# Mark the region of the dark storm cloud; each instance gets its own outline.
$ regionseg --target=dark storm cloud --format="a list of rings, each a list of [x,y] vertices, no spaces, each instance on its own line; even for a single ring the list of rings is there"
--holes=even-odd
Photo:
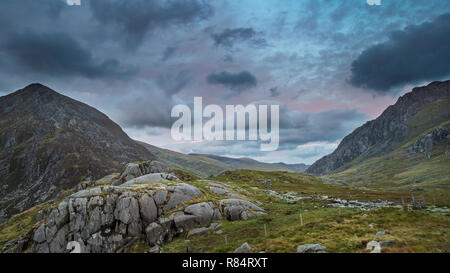
[[[130,49],[134,49],[141,44],[146,34],[151,30],[158,27],[162,27],[174,24],[186,24],[208,18],[213,12],[212,7],[204,1],[190,0],[174,0],[165,2],[150,0],[137,0],[133,1],[123,0],[91,0],[89,2],[95,18],[104,25],[118,27],[125,39],[125,43]]]
[[[252,28],[236,28],[230,29],[228,28],[219,33],[215,33],[211,34],[212,39],[213,39],[216,46],[219,46],[231,48],[237,42],[245,41],[249,41],[252,45],[257,46],[262,46],[266,44],[265,38],[257,38],[258,33]]]
[[[13,68],[19,71],[36,73],[53,76],[79,76],[92,79],[99,78],[109,78],[111,77],[120,78],[132,75],[136,72],[134,69],[123,70],[120,66],[120,62],[115,59],[109,59],[102,61],[96,61],[89,50],[81,45],[78,41],[66,34],[62,33],[56,33],[38,34],[30,32],[25,32],[21,34],[13,34],[8,36],[8,38],[1,42],[0,47],[5,54],[13,63]]]
[[[239,73],[231,73],[224,71],[223,72],[215,74],[216,73],[210,74],[206,77],[206,81],[210,84],[216,84],[224,86],[234,91],[240,92],[247,89],[257,86],[257,81],[255,77],[250,72],[246,71],[242,71]]]
[[[176,47],[166,47],[166,48],[163,53],[161,59],[163,61],[165,61],[169,59],[173,56],[177,49]]]
[[[367,49],[352,63],[352,75],[350,81],[354,86],[372,89],[381,94],[386,93],[392,88],[411,83],[412,84],[422,81],[428,81],[437,80],[443,77],[450,75],[450,65],[448,60],[450,60],[450,13],[437,17],[434,21],[416,25],[411,25],[400,31],[392,32],[389,36],[388,41],[378,44]]]

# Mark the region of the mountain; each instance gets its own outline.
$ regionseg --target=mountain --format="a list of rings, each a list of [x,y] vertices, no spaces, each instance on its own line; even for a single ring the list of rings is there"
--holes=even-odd
[[[105,115],[92,107],[62,95],[45,86],[35,83],[8,95],[0,97],[0,169],[0,220],[34,205],[56,197],[61,191],[72,187],[84,179],[90,178],[95,179],[111,173],[121,171],[125,163],[141,160],[148,160],[154,158],[152,154],[127,136],[117,124],[112,121]]]
[[[215,160],[220,162],[226,165],[229,171],[230,170],[243,169],[263,171],[281,171],[296,172],[295,168],[291,167],[287,164],[281,163],[283,164],[277,163],[266,163],[262,162],[249,158],[232,158],[215,155],[207,154],[188,154],[198,158],[207,158]]]
[[[307,168],[303,168],[304,164],[266,163],[261,162],[248,158],[232,158],[207,154],[184,154],[157,147],[140,141],[135,141],[139,144],[148,149],[151,153],[155,155],[156,159],[161,162],[172,168],[184,170],[202,177],[206,177],[212,175],[216,175],[226,170],[245,169],[267,171],[278,171],[301,172]]]
[[[345,137],[333,153],[320,159],[307,169],[307,173],[318,175],[327,175],[331,179],[337,179],[351,184],[404,187],[417,186],[424,181],[440,187],[447,185],[450,178],[448,167],[449,158],[447,153],[449,145],[450,115],[450,81],[444,82],[433,82],[426,86],[415,88],[410,92],[400,97],[396,103],[390,106],[376,119],[368,122]]]
[[[222,171],[230,169],[226,165],[216,160],[206,157],[200,157],[184,154],[161,148],[148,144],[144,142],[136,141],[139,144],[145,147],[149,151],[154,154],[157,160],[171,168],[184,170],[192,173],[199,176],[204,177],[221,173]]]
[[[284,167],[286,167],[295,171],[296,172],[300,173],[305,171],[310,165],[307,165],[303,163],[293,164],[288,164],[281,162],[277,163],[273,163],[275,164]]]

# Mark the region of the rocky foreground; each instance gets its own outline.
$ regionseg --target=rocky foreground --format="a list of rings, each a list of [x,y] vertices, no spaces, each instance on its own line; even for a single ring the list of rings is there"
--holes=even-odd
[[[136,241],[144,238],[148,244],[148,252],[159,252],[163,244],[185,231],[189,231],[188,237],[199,235],[218,228],[218,224],[210,222],[224,218],[231,221],[248,219],[265,214],[264,210],[254,203],[246,191],[226,183],[207,180],[201,180],[190,183],[181,181],[157,161],[128,164],[126,169],[121,175],[113,174],[96,181],[89,181],[81,183],[78,191],[65,198],[53,207],[39,212],[36,223],[31,230],[24,238],[20,238],[6,246],[3,251],[8,252],[12,250],[16,252],[28,251],[40,253],[52,253],[69,252],[66,245],[73,240],[79,243],[83,253],[102,253],[127,252]]]

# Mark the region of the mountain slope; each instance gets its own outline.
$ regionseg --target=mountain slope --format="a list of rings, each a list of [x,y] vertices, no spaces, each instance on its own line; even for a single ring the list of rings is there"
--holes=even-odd
[[[139,144],[148,149],[151,153],[155,155],[156,159],[172,168],[184,170],[202,177],[206,177],[212,175],[216,175],[226,170],[244,169],[268,171],[278,171],[301,172],[302,166],[305,164],[291,164],[277,163],[273,164],[260,162],[249,158],[232,158],[207,154],[184,154],[157,147],[140,141],[135,141]]]
[[[148,160],[153,158],[152,154],[129,138],[120,127],[99,111],[87,105],[62,95],[40,84],[31,84],[25,88],[0,98],[0,166],[0,219],[21,211],[38,203],[54,198],[61,190],[69,188],[77,184],[83,178],[98,178],[110,173],[120,171],[124,163],[140,160]]]
[[[249,158],[232,158],[215,155],[207,154],[189,154],[192,156],[200,158],[208,158],[213,159],[226,164],[230,170],[239,169],[244,169],[264,171],[283,171],[296,172],[295,168],[292,168],[287,165],[283,165],[278,163],[272,164],[274,163],[268,163],[260,162],[256,160]]]
[[[429,129],[449,120],[450,115],[450,111],[447,98],[450,98],[450,81],[444,82],[433,82],[427,86],[415,88],[410,92],[399,98],[397,102],[393,105],[388,107],[377,119],[370,121],[358,128],[349,135],[345,137],[333,153],[320,159],[307,169],[307,172],[316,175],[323,175],[343,171],[370,158],[381,156],[393,151],[414,138],[419,136]],[[429,104],[437,102],[439,105],[437,111],[417,115],[423,107],[430,110],[436,108]],[[444,102],[439,104],[440,101]]]
[[[315,162],[306,172],[324,176],[331,181],[338,181],[355,186],[359,186],[388,189],[407,190],[413,189],[417,190],[448,191],[450,180],[450,173],[449,168],[450,156],[448,152],[450,145],[450,81],[445,82],[436,82],[424,87],[416,88],[399,99],[396,104],[387,108],[380,117],[363,125],[345,138],[333,153]]]

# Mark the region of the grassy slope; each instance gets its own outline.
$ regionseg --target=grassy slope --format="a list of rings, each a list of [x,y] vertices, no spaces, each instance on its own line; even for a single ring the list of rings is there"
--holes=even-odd
[[[413,154],[408,151],[408,147],[412,144],[420,137],[438,127],[450,123],[450,120],[445,120],[444,115],[450,111],[450,99],[449,99],[425,105],[415,116],[413,116],[409,121],[410,132],[405,141],[399,145],[397,149],[383,156],[368,159],[360,158],[355,159],[351,168],[336,174],[326,175],[327,178],[335,179],[349,184],[353,186],[363,186],[372,188],[404,190],[419,188],[425,189],[430,192],[434,192],[434,194],[449,195],[450,187],[450,154],[446,151],[449,144],[450,140],[444,141],[432,149],[430,160],[423,154]]]
[[[272,164],[260,162],[246,158],[238,159],[234,159],[223,157],[203,155],[188,155],[153,146],[142,142],[136,141],[145,147],[156,156],[158,160],[166,164],[172,168],[178,169],[190,172],[201,177],[206,177],[212,175],[216,175],[226,170],[239,169],[249,169],[270,171],[274,171],[278,170],[283,171],[290,171],[294,172],[295,170],[288,167]]]
[[[447,215],[422,211],[404,211],[396,208],[382,209],[374,211],[362,211],[357,209],[345,208],[339,214],[339,209],[326,206],[326,201],[318,199],[301,201],[292,204],[267,194],[266,190],[274,190],[281,193],[294,192],[301,196],[327,195],[331,197],[363,201],[390,200],[400,204],[402,196],[407,203],[411,200],[406,194],[398,192],[385,192],[377,190],[365,190],[328,184],[313,176],[284,172],[267,172],[248,170],[225,171],[221,176],[209,177],[211,179],[231,185],[235,193],[246,192],[250,194],[250,200],[260,202],[268,215],[245,221],[228,221],[223,219],[219,221],[224,234],[219,235],[212,232],[185,240],[185,233],[177,237],[170,243],[163,245],[163,252],[186,252],[187,247],[194,252],[231,252],[246,241],[251,245],[254,252],[295,252],[297,245],[309,243],[319,243],[327,247],[327,252],[366,252],[365,245],[374,238],[377,231],[385,231],[386,235],[381,240],[396,240],[393,244],[382,248],[386,252],[450,252],[450,220]],[[35,222],[35,216],[39,210],[53,206],[57,203],[38,205],[18,215],[0,226],[0,248],[7,242],[20,236],[27,234]],[[205,194],[187,203],[211,201],[217,204],[225,197],[204,190],[206,183],[194,180],[189,182],[204,191]],[[131,252],[145,252],[149,248],[143,239],[135,244]],[[305,224],[301,226],[299,218],[301,212]],[[442,205],[446,199],[437,199],[438,205]],[[372,230],[368,225],[372,223],[376,226]],[[267,236],[265,236],[264,225],[266,225]],[[228,244],[224,244],[226,234]]]
[[[212,232],[187,240],[182,235],[163,247],[164,252],[186,252],[187,247],[193,252],[231,252],[243,243],[248,242],[252,248],[252,252],[295,252],[297,245],[311,243],[319,243],[327,247],[327,252],[366,252],[365,247],[367,243],[374,238],[377,231],[385,231],[386,235],[381,240],[396,240],[393,244],[383,248],[383,252],[450,252],[450,221],[447,216],[423,211],[405,211],[395,208],[389,208],[372,211],[362,211],[350,208],[342,209],[340,214],[338,208],[323,207],[325,201],[317,200],[306,200],[292,204],[266,194],[264,189],[271,189],[280,192],[296,192],[307,197],[314,194],[324,194],[334,197],[364,200],[391,200],[395,202],[400,202],[402,194],[397,192],[385,192],[347,188],[326,184],[311,176],[279,172],[272,172],[268,173],[244,170],[228,172],[214,179],[238,186],[250,192],[256,200],[263,203],[262,207],[267,211],[268,215],[245,221],[233,221],[221,220],[223,234],[219,235]],[[300,213],[302,214],[304,225],[300,225]],[[410,201],[407,196],[403,195],[406,203]],[[373,230],[368,226],[374,222]],[[267,236],[265,236],[264,225],[266,225]],[[225,245],[225,234],[229,243]],[[269,178],[272,183],[267,183]]]

